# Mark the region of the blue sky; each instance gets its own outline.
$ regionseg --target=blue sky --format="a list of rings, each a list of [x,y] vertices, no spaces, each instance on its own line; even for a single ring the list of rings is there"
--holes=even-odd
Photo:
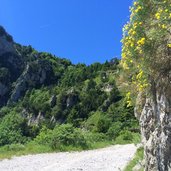
[[[32,45],[36,50],[49,52],[56,55],[56,56],[68,58],[74,63],[78,63],[79,62],[89,64],[96,62],[102,62],[109,60],[113,57],[120,57],[121,49],[122,28],[129,18],[129,7],[132,3],[132,0],[0,0],[0,25],[4,26],[7,31],[11,34],[16,42],[25,45]]]

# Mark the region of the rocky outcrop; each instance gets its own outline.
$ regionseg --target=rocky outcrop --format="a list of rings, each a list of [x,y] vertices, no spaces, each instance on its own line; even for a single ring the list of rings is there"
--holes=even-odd
[[[171,89],[170,80],[167,78],[163,78],[161,77],[160,79],[152,84],[151,89],[146,97],[146,100],[142,111],[140,115],[136,109],[136,116],[138,116],[140,123],[141,128],[142,140],[144,146],[145,160],[145,171],[170,171],[171,169]]]
[[[0,26],[0,56],[6,53],[15,53],[15,49],[13,45],[13,41],[11,36],[6,32],[2,26]]]
[[[19,45],[15,44],[11,36],[6,32],[4,28],[0,26],[0,108],[4,105],[14,103],[18,101],[24,95],[26,91],[32,88],[36,88],[41,86],[43,85],[47,85],[54,82],[53,81],[54,77],[54,73],[51,62],[48,60],[39,57],[38,53],[34,56],[30,53],[31,49],[32,50],[30,46],[28,48],[24,46],[23,50],[21,45]],[[25,52],[23,52],[24,47],[25,48]],[[24,53],[28,51],[29,51],[28,53]],[[17,50],[17,46],[19,47]]]
[[[7,101],[10,95],[10,94],[13,84],[17,79],[22,72],[24,68],[24,63],[21,56],[18,55],[14,47],[14,43],[12,38],[0,25],[0,73],[0,107],[6,104]]]
[[[50,100],[50,105],[52,108],[56,105],[56,101],[57,101],[56,95],[53,95]]]
[[[15,87],[12,92],[12,94],[8,102],[9,104],[15,102],[17,102],[25,93],[28,89],[40,86],[43,84],[46,84],[53,76],[53,70],[49,62],[44,60],[37,60],[33,62],[28,64],[27,65],[24,71],[21,76],[20,76],[16,82]]]
[[[66,107],[69,108],[73,107],[77,102],[78,101],[78,97],[77,93],[73,90],[72,89],[68,91],[66,98]]]

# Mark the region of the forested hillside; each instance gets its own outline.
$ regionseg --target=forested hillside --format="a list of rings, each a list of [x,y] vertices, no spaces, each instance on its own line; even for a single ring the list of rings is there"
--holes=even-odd
[[[83,148],[87,148],[91,144],[100,141],[113,141],[119,136],[120,139],[131,142],[134,138],[133,134],[137,131],[137,122],[133,114],[133,107],[129,106],[124,93],[119,90],[117,84],[117,79],[120,73],[119,64],[119,60],[115,58],[110,61],[106,61],[104,64],[96,63],[87,66],[84,64],[72,64],[69,60],[59,58],[49,53],[42,52],[38,52],[30,46],[23,46],[14,42],[11,36],[7,34],[4,28],[0,27],[0,103],[0,146],[11,144],[26,144],[29,142],[50,146],[51,148],[58,149],[62,146],[71,146]]]

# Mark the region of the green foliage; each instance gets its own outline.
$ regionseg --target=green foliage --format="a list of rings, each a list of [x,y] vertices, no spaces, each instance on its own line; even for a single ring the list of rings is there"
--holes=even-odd
[[[133,159],[133,160],[130,161],[124,170],[125,171],[132,171],[135,166],[141,162],[142,162],[142,161],[144,157],[144,149],[142,148],[138,148],[136,153]],[[143,171],[144,170],[143,165],[142,168],[138,171]]]
[[[123,123],[122,123],[118,121],[119,122],[114,122],[110,127],[107,132],[107,135],[111,138],[109,139],[114,139],[119,136],[120,132],[121,132],[123,127]]]
[[[43,145],[37,144],[33,142],[31,142],[24,145],[22,144],[16,144],[6,145],[2,147],[0,147],[0,159],[4,159],[13,157],[14,156],[18,156],[32,154],[44,153],[48,152],[52,152],[52,149],[50,147]]]
[[[25,149],[25,146],[22,144],[11,144],[9,145],[5,145],[2,149],[1,147],[0,152],[6,151],[10,151],[17,152]]]
[[[61,125],[57,125],[53,130],[46,129],[48,128],[43,128],[40,132],[40,134],[36,137],[34,141],[39,144],[51,146],[50,147],[55,150],[64,148],[66,145],[66,147],[69,146],[73,147],[82,148],[82,149],[87,148],[87,143],[82,131],[80,129],[76,128],[69,124],[65,124]]]
[[[10,154],[18,149],[19,154],[24,154],[30,152],[37,152],[56,150],[77,150],[94,148],[112,144],[114,139],[119,136],[122,129],[127,130],[134,127],[135,119],[133,115],[133,108],[128,108],[123,99],[125,95],[121,93],[117,86],[116,81],[117,77],[119,60],[115,59],[107,61],[103,64],[97,63],[88,66],[81,64],[73,65],[68,59],[61,59],[49,53],[42,52],[40,53],[30,46],[22,46],[15,43],[15,49],[19,55],[14,59],[18,60],[16,66],[5,61],[8,56],[4,56],[4,59],[0,59],[0,79],[3,84],[7,86],[8,90],[4,96],[0,98],[0,121],[0,146],[7,145],[5,150]],[[12,103],[11,96],[17,88],[19,99]],[[24,144],[24,149],[20,148],[19,144]],[[21,91],[18,90],[18,86]]]
[[[13,111],[12,111],[3,118],[0,123],[0,146],[8,144],[17,143],[24,143],[27,139],[24,135],[26,131],[27,128],[25,119],[18,114]]]
[[[40,132],[36,137],[34,140],[34,142],[38,143],[36,144],[45,145],[50,145],[51,141],[52,141],[52,137],[53,131],[47,128],[48,127],[43,127],[40,131]]]
[[[108,141],[108,139],[107,135],[103,133],[91,132],[85,132],[84,135],[87,142],[90,146],[90,147],[94,144],[98,143],[99,142],[103,142]]]
[[[118,144],[128,144],[133,143],[137,144],[140,143],[141,140],[140,135],[139,133],[134,133],[128,130],[123,130],[123,132],[122,130],[117,138],[116,136],[115,143]]]
[[[44,90],[42,89],[35,90],[34,88],[31,92],[27,92],[22,102],[24,108],[25,107],[27,109],[31,109],[32,112],[38,113],[39,111],[46,112],[50,110],[50,104],[49,100],[50,98],[49,91],[45,89]]]
[[[135,0],[134,4],[130,10],[131,11],[130,20],[124,28],[124,34],[122,42],[123,42],[122,53],[122,61],[121,63],[124,70],[125,79],[127,83],[127,91],[131,92],[129,100],[135,101],[134,97],[140,92],[145,92],[150,87],[152,82],[160,77],[165,77],[170,69],[171,68],[170,63],[170,53],[171,45],[169,35],[170,37],[170,25],[171,21],[170,10],[171,12],[170,0],[160,1],[162,0]]]
[[[53,149],[57,149],[62,145],[67,146],[82,147],[83,149],[87,146],[86,141],[80,129],[76,128],[75,129],[72,125],[68,124],[65,124],[67,125],[56,126],[53,131],[52,137],[52,141],[51,145]]]
[[[93,113],[92,114],[88,119],[85,124],[85,125],[88,130],[94,131],[92,132],[106,133],[108,130],[110,126],[112,121],[110,117],[106,115],[106,114],[99,111]]]
[[[5,106],[6,107],[2,107],[0,110],[0,120],[2,120],[4,116],[8,114],[9,112],[10,114],[11,109],[9,107]]]
[[[110,118],[106,116],[101,116],[98,121],[97,124],[97,132],[99,132],[106,133],[108,130],[111,124],[111,122],[112,122]]]

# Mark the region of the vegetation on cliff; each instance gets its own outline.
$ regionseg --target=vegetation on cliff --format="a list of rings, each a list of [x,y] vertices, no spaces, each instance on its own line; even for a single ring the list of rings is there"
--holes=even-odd
[[[144,146],[144,165],[146,171],[156,170],[157,171],[165,171],[170,170],[171,156],[170,158],[171,149],[170,136],[171,138],[170,107],[170,92],[171,88],[170,84],[171,62],[171,0],[136,0],[131,9],[131,14],[129,23],[124,28],[122,55],[122,63],[124,79],[126,78],[126,86],[128,90],[126,97],[129,105],[135,104],[135,114],[140,121],[142,137],[142,142]]]
[[[152,81],[161,76],[165,74],[170,68],[170,60],[169,56],[171,52],[171,39],[169,38],[171,30],[170,31],[171,24],[170,26],[171,20],[171,9],[170,0],[136,0],[130,10],[131,12],[130,19],[129,23],[125,25],[124,29],[124,33],[122,43],[123,43],[122,54],[122,61],[121,63],[124,69],[124,72],[127,78],[128,86],[130,90],[127,95],[129,103],[131,103],[131,97],[135,102],[135,99],[133,99],[138,92],[142,92],[149,87]]]
[[[133,114],[133,107],[127,105],[125,98],[125,94],[119,90],[116,84],[117,78],[119,71],[119,59],[114,59],[107,61],[103,64],[95,63],[88,66],[84,64],[72,64],[69,60],[59,58],[51,54],[42,52],[38,52],[30,46],[22,46],[13,42],[11,37],[10,42],[11,49],[5,47],[0,57],[0,87],[0,146],[4,146],[0,151],[13,149],[16,146],[10,144],[23,144],[29,149],[38,145],[43,146],[40,150],[45,151],[44,146],[49,147],[45,149],[57,150],[84,149],[99,147],[116,142],[125,143],[127,142],[138,141],[138,124]],[[0,38],[4,44],[9,43],[8,39],[3,39],[8,35],[2,27]],[[23,151],[23,145],[17,145],[15,149],[19,148]]]

